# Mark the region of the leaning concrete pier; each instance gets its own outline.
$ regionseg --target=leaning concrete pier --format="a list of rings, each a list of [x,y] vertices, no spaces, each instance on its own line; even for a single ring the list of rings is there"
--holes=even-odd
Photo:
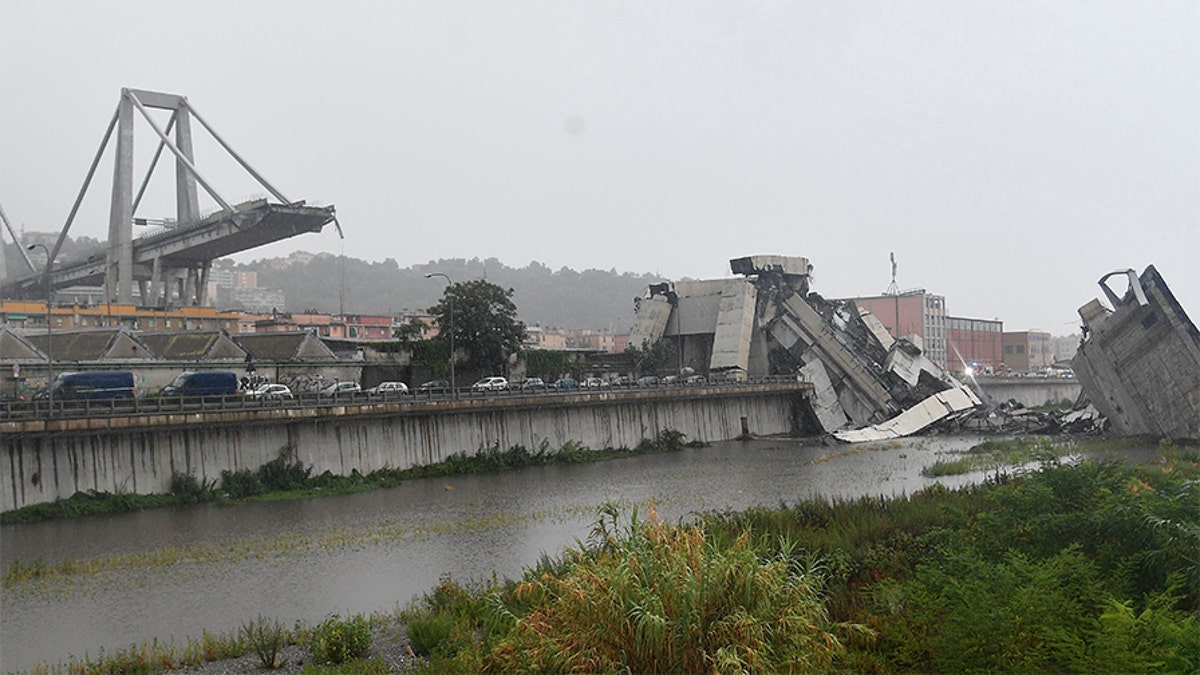
[[[559,448],[570,440],[591,448],[632,447],[666,429],[681,431],[691,440],[724,441],[744,434],[775,435],[797,432],[806,413],[811,384],[788,382],[633,391],[615,390],[551,396],[508,396],[452,401],[410,401],[338,406],[273,408],[187,413],[0,422],[1,471],[0,508],[8,510],[68,497],[89,490],[146,494],[168,492],[172,472],[187,472],[203,480],[219,480],[222,470],[257,469],[286,450],[318,474],[328,471],[338,475],[369,472],[386,467],[401,469],[443,461],[451,454],[495,447]]]

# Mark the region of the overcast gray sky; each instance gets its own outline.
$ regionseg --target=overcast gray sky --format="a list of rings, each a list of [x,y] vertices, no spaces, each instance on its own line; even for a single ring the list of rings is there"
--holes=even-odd
[[[448,257],[494,257],[515,268],[536,260],[549,266],[659,273],[667,278],[728,276],[728,258],[760,253],[807,256],[815,264],[818,291],[832,297],[880,293],[890,284],[889,252],[896,251],[901,288],[922,287],[946,296],[951,314],[1004,320],[1007,330],[1075,331],[1076,308],[1099,293],[1094,280],[1114,269],[1156,264],[1195,322],[1200,315],[1200,2],[1032,2],[607,2],[556,0],[525,2],[132,1],[0,0],[0,202],[11,219],[30,230],[60,230],[124,86],[182,94],[240,152],[290,198],[336,204],[347,237],[341,245],[332,229],[243,255],[245,260],[309,249],[407,265]],[[197,165],[228,200],[263,193],[210,143],[197,141]],[[113,160],[108,155],[71,234],[105,238]],[[171,175],[163,171],[138,216],[172,216]],[[136,128],[140,175],[157,141],[143,121]]]

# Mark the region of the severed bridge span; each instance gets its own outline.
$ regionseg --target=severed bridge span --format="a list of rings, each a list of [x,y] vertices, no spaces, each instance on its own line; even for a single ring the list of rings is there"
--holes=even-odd
[[[29,272],[2,269],[5,261],[0,255],[0,298],[43,300],[57,288],[82,285],[103,287],[106,302],[152,306],[205,305],[209,270],[214,259],[305,233],[319,232],[331,221],[342,235],[333,206],[313,206],[287,198],[244,160],[200,115],[184,96],[125,88],[70,213],[53,247],[46,247],[47,261],[41,270],[36,269],[24,247],[19,247]],[[115,131],[115,162],[107,247],[81,260],[58,260],[58,255]],[[194,164],[192,134],[192,120],[200,124],[225,151],[273,197],[233,205],[220,195]],[[171,152],[175,165],[176,217],[173,222],[134,217],[163,151]],[[144,178],[135,193],[133,151],[135,114],[143,117],[158,138],[158,146]],[[220,206],[216,212],[201,216],[198,198],[200,188]],[[172,111],[165,128],[159,126],[147,109]],[[134,223],[163,225],[155,230],[134,239]],[[21,242],[1,208],[0,216],[14,241]]]

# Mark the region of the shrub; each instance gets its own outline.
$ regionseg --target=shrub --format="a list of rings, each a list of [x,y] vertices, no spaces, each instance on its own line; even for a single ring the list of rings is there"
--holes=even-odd
[[[181,495],[189,495],[194,496],[199,494],[201,489],[199,482],[195,476],[191,474],[178,471],[174,471],[171,476],[170,483],[170,490],[172,494]]]
[[[701,527],[671,527],[652,517],[640,523],[635,513],[627,529],[617,530],[615,510],[606,506],[588,546],[568,551],[571,561],[560,578],[548,575],[526,580],[511,592],[511,605],[496,609],[510,618],[511,629],[494,645],[484,665],[493,672],[734,672],[827,671],[844,649],[839,634],[858,627],[832,624],[828,619],[822,597],[824,576],[813,561],[802,562],[787,553],[772,555],[746,534],[726,549],[711,545]]]
[[[459,585],[444,576],[432,593],[426,593],[419,607],[402,612],[401,618],[408,624],[408,635],[415,650],[423,654],[441,657],[453,656],[456,651],[473,645],[474,640],[471,634],[485,619],[482,607],[478,600],[483,594],[478,588],[472,589]]]
[[[262,668],[275,669],[280,667],[279,656],[281,650],[288,642],[288,636],[282,625],[276,620],[260,615],[254,620],[242,626],[240,632],[242,640],[251,648],[258,658]]]
[[[429,613],[415,616],[409,621],[407,633],[414,650],[421,654],[431,654],[439,650],[441,646],[450,636],[456,624],[456,619],[453,615],[442,613]]]
[[[200,482],[193,474],[178,471],[174,471],[171,476],[170,487],[171,494],[187,497],[191,502],[212,500],[215,481]]]
[[[221,489],[237,500],[260,494],[263,490],[261,483],[255,473],[247,469],[241,469],[236,471],[223,470],[221,474]]]
[[[261,484],[263,489],[274,491],[284,491],[302,487],[306,485],[311,475],[312,466],[305,467],[300,461],[288,461],[288,456],[281,456],[261,466],[257,474],[258,480]]]
[[[315,663],[329,665],[340,664],[358,657],[371,647],[372,633],[368,620],[360,615],[343,620],[336,614],[330,616],[307,633],[306,640],[307,647]]]

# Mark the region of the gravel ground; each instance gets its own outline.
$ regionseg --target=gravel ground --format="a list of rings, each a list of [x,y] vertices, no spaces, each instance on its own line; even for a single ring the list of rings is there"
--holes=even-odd
[[[257,656],[252,653],[241,657],[210,662],[201,666],[173,671],[190,675],[226,675],[248,673],[274,673],[284,675],[298,673],[307,665],[312,663],[311,655],[304,648],[293,645],[284,648],[280,654],[281,667],[272,671],[262,669]],[[423,664],[424,660],[411,652],[405,626],[401,624],[390,624],[376,629],[373,635],[372,646],[363,658],[378,658],[387,664],[390,672],[403,673],[412,671],[415,666]]]

